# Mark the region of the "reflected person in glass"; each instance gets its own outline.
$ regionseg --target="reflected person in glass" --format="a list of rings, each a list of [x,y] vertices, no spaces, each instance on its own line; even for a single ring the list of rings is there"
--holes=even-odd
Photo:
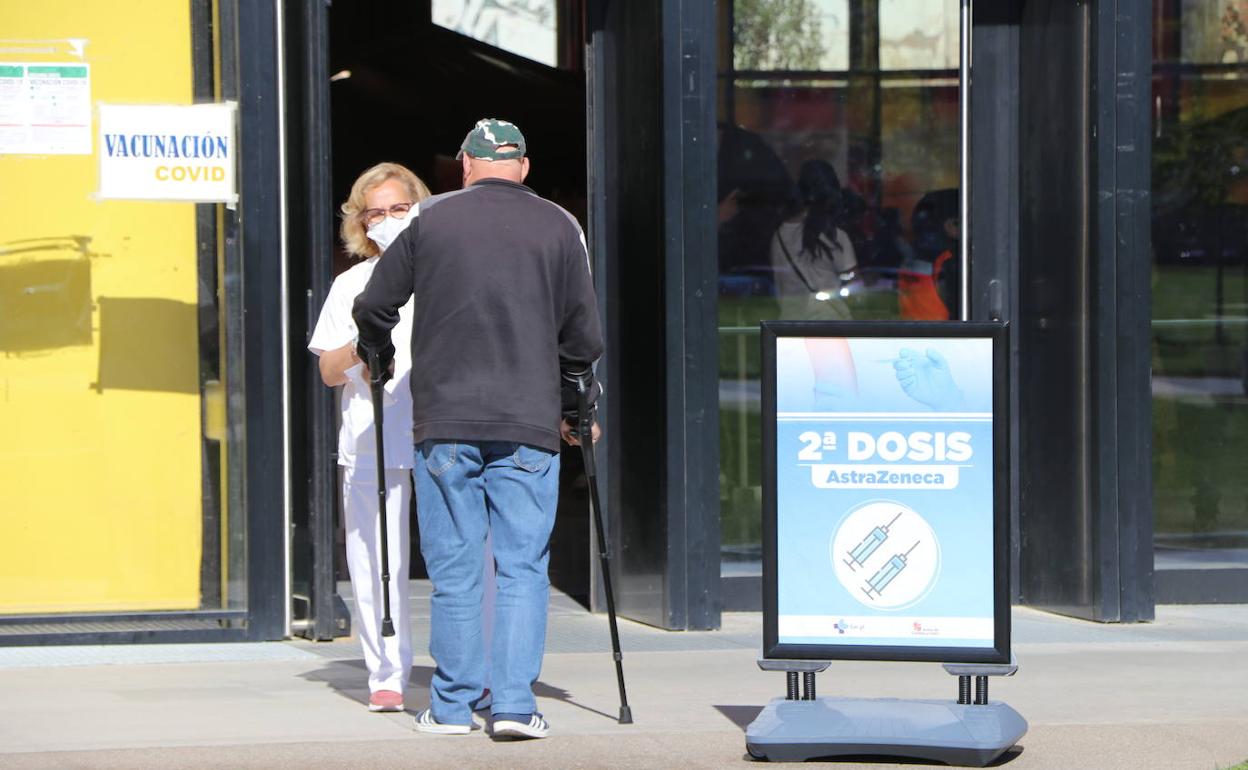
[[[913,252],[898,270],[898,308],[900,316],[906,320],[946,320],[959,318],[959,291],[960,277],[958,251],[960,234],[958,189],[953,188],[927,192],[916,205],[911,217],[911,228],[913,236]]]
[[[795,212],[779,226],[771,240],[769,256],[773,269],[782,318],[806,320],[844,320],[852,317],[844,295],[857,267],[855,251],[848,234],[839,227],[842,211],[842,191],[834,166],[823,160],[813,159],[804,162],[800,170],[797,190],[800,200],[794,203]]]

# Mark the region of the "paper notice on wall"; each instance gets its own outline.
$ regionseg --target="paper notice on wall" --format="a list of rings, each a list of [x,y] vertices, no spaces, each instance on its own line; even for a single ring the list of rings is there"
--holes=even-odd
[[[99,104],[99,199],[112,199],[219,202],[233,205],[237,200],[235,181],[237,150],[235,137],[236,103],[185,105],[121,105]]]
[[[92,153],[92,121],[90,65],[83,63],[16,63],[0,62],[0,154],[69,154],[88,155]]]

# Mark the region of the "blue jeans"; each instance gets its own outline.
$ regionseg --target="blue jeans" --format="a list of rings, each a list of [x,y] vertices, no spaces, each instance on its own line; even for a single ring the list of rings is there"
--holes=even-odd
[[[422,552],[432,584],[430,652],[436,664],[431,685],[431,708],[434,719],[445,724],[471,724],[471,704],[481,696],[487,673],[492,690],[492,713],[527,714],[536,710],[532,687],[540,673],[547,621],[549,544],[558,498],[559,456],[551,451],[511,442],[463,442],[428,440],[416,447],[414,472]],[[481,623],[483,554],[487,530],[492,532],[497,584],[490,672],[486,672]]]

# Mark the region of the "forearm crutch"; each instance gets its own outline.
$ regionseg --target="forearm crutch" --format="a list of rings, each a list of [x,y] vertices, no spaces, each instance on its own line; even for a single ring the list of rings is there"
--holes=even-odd
[[[369,350],[368,355],[370,382],[370,393],[373,407],[374,427],[376,442],[377,488],[380,520],[381,582],[383,598],[383,614],[381,626],[381,636],[390,638],[395,634],[391,615],[390,602],[388,549],[387,485],[385,475],[385,460],[383,430],[383,412],[382,389],[384,382],[379,353]]]
[[[612,588],[608,546],[605,535],[602,510],[600,504],[592,433],[593,423],[588,402],[588,372],[576,376],[578,399],[578,421],[577,432],[590,494],[590,504],[597,537],[602,576],[607,605],[610,632],[617,677],[620,701],[619,724],[629,724],[633,722],[626,694],[615,606]]]

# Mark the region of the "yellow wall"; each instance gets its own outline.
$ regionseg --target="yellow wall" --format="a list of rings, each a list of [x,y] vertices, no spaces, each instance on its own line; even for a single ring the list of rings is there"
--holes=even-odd
[[[194,204],[95,201],[98,157],[94,155],[0,157],[0,270],[22,262],[83,258],[71,247],[15,253],[23,239],[89,235],[91,342],[0,355],[0,614],[47,612],[198,608],[202,513],[200,498],[200,398],[193,388],[159,391],[109,387],[99,381],[101,354],[100,298],[153,298],[195,304],[197,292]],[[0,3],[0,38],[11,41],[86,39],[84,61],[90,65],[92,102],[187,104],[192,102],[190,3],[165,0],[42,0]],[[141,332],[103,341],[112,360],[137,373],[154,371],[147,350],[161,353],[160,367],[174,367],[189,382],[197,381],[198,351],[194,326],[171,326],[154,315]],[[46,55],[0,52],[0,62],[76,60],[62,52]],[[92,128],[94,150],[99,153],[98,129]]]

